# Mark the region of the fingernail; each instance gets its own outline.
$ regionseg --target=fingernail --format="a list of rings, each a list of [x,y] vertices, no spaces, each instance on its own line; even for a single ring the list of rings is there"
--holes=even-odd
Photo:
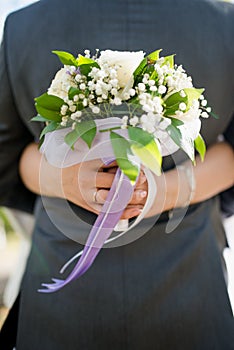
[[[132,211],[132,216],[138,216],[141,212],[141,210],[139,209],[135,209],[133,210]]]
[[[147,191],[139,191],[139,195],[141,198],[145,198],[147,195]]]
[[[146,176],[144,174],[140,176],[140,181],[138,182],[143,183],[146,181]]]

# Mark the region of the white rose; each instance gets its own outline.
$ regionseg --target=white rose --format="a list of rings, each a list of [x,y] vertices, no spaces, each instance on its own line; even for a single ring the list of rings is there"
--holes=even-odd
[[[76,87],[76,85],[73,79],[69,73],[67,73],[67,69],[68,68],[64,67],[57,72],[53,80],[52,81],[51,85],[48,90],[48,94],[57,96],[63,99],[67,97],[68,93],[68,90],[71,86]]]
[[[106,50],[101,52],[98,62],[101,66],[105,63],[109,63],[107,64],[112,67],[115,66],[117,67],[117,75],[119,83],[120,88],[124,88],[124,87],[128,86],[129,90],[132,87],[133,83],[133,74],[135,70],[143,59],[144,59],[144,52],[142,51],[135,52],[119,51]]]
[[[175,115],[175,119],[176,118],[184,122],[184,123],[191,122],[195,120],[199,119],[200,115],[200,108],[198,100],[194,100],[192,104],[192,105],[188,111],[184,113],[180,111]]]

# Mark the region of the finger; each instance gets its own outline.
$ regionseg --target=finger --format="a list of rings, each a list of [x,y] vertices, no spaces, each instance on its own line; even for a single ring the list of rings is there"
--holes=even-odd
[[[148,193],[146,190],[135,190],[131,199],[129,203],[130,204],[142,204],[144,205],[146,201]]]
[[[147,191],[143,190],[135,190],[132,197],[130,202],[128,203],[131,205],[135,205],[139,204],[140,205],[144,205],[148,195]],[[100,204],[104,204],[107,198],[109,191],[109,190],[104,189],[100,189],[96,191],[95,196],[95,201]]]
[[[130,208],[132,207],[125,209],[121,217],[121,219],[129,219],[139,216],[141,214],[142,210],[141,208],[134,207]]]
[[[138,186],[146,183],[147,181],[147,180],[146,176],[142,170],[141,170],[139,175],[138,180],[136,184],[136,187],[138,187]]]
[[[119,167],[112,167],[108,169],[107,172],[110,173],[115,174],[118,168]]]
[[[113,182],[114,178],[114,174],[113,174],[106,172],[98,172],[96,176],[96,187],[99,188],[110,188]]]
[[[117,167],[117,163],[118,162],[114,161],[113,162],[107,165],[103,164],[102,168],[106,169],[114,167]]]
[[[109,191],[110,190],[100,189],[96,191],[95,198],[95,202],[99,204],[104,204],[107,198]]]

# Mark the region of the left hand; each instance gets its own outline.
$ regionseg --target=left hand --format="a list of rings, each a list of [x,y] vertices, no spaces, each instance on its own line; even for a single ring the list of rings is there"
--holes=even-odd
[[[147,181],[145,176],[143,170],[141,170],[137,183],[136,183],[133,195],[131,199],[123,213],[121,219],[129,219],[139,215],[144,207],[147,198],[148,190]],[[97,189],[95,197],[95,201],[99,204],[104,204],[113,180],[113,176],[117,170],[117,166],[116,161],[107,166],[103,166],[96,179],[96,183]],[[102,177],[102,172],[106,173],[105,174],[105,183]]]

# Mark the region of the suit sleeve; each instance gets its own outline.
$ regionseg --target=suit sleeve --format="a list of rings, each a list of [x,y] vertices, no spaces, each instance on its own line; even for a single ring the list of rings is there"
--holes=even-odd
[[[221,199],[221,207],[222,211],[226,217],[228,217],[234,215],[234,186],[229,189],[221,193],[220,197]],[[234,150],[234,115],[228,127],[224,133],[224,137],[227,142],[232,146]]]
[[[22,121],[14,103],[14,99],[8,77],[8,70],[5,53],[6,45],[4,37],[0,49],[0,206],[5,206],[18,209],[24,211],[31,212],[35,201],[35,195],[26,189],[21,180],[19,174],[19,162],[21,154],[26,145],[32,141],[33,137],[28,130]]]

